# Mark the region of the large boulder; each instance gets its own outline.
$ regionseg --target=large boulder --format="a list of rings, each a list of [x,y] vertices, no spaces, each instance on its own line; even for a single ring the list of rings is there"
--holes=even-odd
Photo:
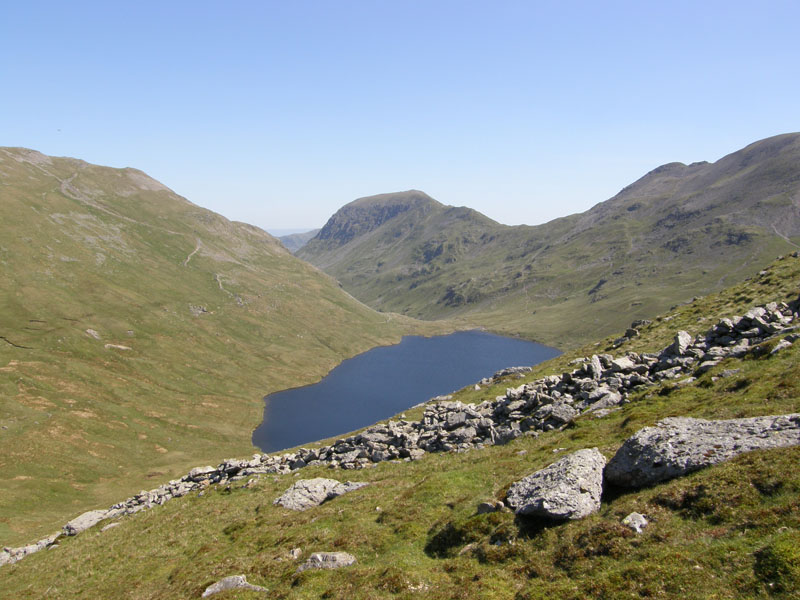
[[[666,418],[654,427],[643,428],[625,442],[606,467],[605,474],[607,481],[615,485],[632,488],[649,485],[683,475],[692,471],[733,458],[738,455],[752,450],[800,445],[800,414],[712,421],[686,417]]]
[[[278,498],[273,503],[292,510],[302,511],[319,505],[326,501],[346,493],[360,488],[369,484],[362,482],[350,482],[342,483],[333,479],[321,478],[316,478],[305,480],[299,480]]]
[[[605,457],[595,448],[577,451],[513,484],[507,494],[508,505],[518,514],[540,516],[558,520],[583,518],[599,509],[602,490],[603,469],[606,463]]]

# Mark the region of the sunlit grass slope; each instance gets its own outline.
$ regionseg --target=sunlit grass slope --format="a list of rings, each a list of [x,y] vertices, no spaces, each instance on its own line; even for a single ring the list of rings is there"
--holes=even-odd
[[[193,598],[221,577],[244,573],[251,582],[269,588],[269,598],[373,599],[378,598],[482,599],[609,598],[798,598],[800,587],[800,476],[797,469],[800,448],[756,452],[676,480],[637,491],[607,494],[600,512],[583,520],[561,524],[515,519],[512,513],[475,514],[480,501],[502,499],[509,484],[573,450],[595,446],[609,458],[630,434],[667,416],[731,418],[800,411],[800,344],[781,352],[727,360],[686,387],[667,382],[638,392],[624,408],[601,419],[586,415],[564,431],[519,438],[510,444],[457,454],[429,454],[417,462],[381,463],[373,469],[343,472],[307,467],[301,477],[330,476],[373,484],[300,514],[273,505],[273,500],[296,480],[294,475],[264,476],[247,488],[243,482],[190,495],[123,520],[120,526],[102,533],[98,527],[0,571],[1,588],[9,598],[38,598],[45,592],[52,598]],[[759,302],[797,299],[800,280],[800,259],[787,257],[740,285],[680,307],[643,328],[641,336],[613,351],[659,350],[669,342],[677,329],[704,332],[721,317],[739,314]],[[572,358],[611,349],[611,339],[598,341],[539,366],[531,374],[476,391],[470,387],[456,394],[454,400],[477,401],[503,394],[506,387],[565,370]],[[294,573],[298,564],[289,555],[297,547],[305,557],[316,551],[347,551],[357,556],[357,565],[338,571]],[[619,523],[632,510],[646,514],[651,524],[638,536]],[[218,597],[257,598],[250,591]],[[739,370],[726,378],[717,376],[729,368]]]
[[[403,334],[442,331],[442,326],[416,323],[404,317],[373,312],[341,290],[332,279],[289,254],[279,242],[258,228],[233,222],[190,203],[139,171],[95,166],[75,159],[47,157],[27,149],[0,149],[0,465],[0,545],[17,545],[58,529],[63,522],[82,511],[106,505],[207,461],[254,452],[249,437],[262,418],[263,394],[316,380],[345,358],[377,345],[397,342]]]

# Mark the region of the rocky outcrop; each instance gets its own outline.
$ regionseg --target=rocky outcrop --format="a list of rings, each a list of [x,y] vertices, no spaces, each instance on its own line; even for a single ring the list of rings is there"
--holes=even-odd
[[[603,478],[603,469],[607,461],[597,448],[577,451],[538,471],[513,484],[507,494],[507,503],[518,515],[539,516],[557,520],[578,519],[588,516],[600,508]]]
[[[800,414],[713,421],[684,417],[664,419],[654,427],[646,427],[624,442],[622,446],[606,467],[605,474],[608,481],[614,485],[632,488],[649,485],[683,475],[709,465],[715,464],[752,450],[800,445]]]
[[[311,555],[308,560],[298,567],[296,572],[299,573],[310,569],[314,570],[325,569],[337,569],[355,564],[356,558],[352,555],[345,552],[319,552]]]
[[[206,598],[218,593],[234,589],[242,589],[265,593],[269,591],[266,588],[248,583],[245,575],[236,575],[227,577],[207,587],[201,597]]]
[[[298,481],[272,503],[291,510],[302,511],[318,506],[327,501],[354,490],[359,489],[369,484],[362,482],[350,482],[342,483],[333,479],[320,478]]]

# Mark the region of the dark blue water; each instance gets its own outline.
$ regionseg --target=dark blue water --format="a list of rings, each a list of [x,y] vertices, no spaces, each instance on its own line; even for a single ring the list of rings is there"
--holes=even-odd
[[[479,331],[468,331],[430,338],[406,336],[398,345],[376,348],[343,362],[317,384],[278,392],[265,397],[264,421],[253,433],[252,443],[267,453],[342,434],[385,419],[438,395],[443,395],[464,387],[507,367],[516,366],[531,366],[558,355],[558,350],[532,342],[499,336]]]

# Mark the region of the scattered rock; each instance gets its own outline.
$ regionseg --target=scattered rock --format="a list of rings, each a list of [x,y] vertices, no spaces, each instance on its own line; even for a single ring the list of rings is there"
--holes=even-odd
[[[201,597],[205,598],[224,591],[235,589],[243,589],[261,592],[263,593],[268,591],[266,588],[248,583],[245,575],[236,575],[227,577],[207,587]]]
[[[311,555],[308,560],[298,567],[296,572],[299,573],[311,569],[315,570],[322,569],[336,569],[352,565],[356,562],[356,558],[351,554],[343,552],[319,552]]]
[[[362,482],[352,482],[342,483],[333,479],[319,478],[300,480],[293,485],[281,496],[273,502],[290,510],[303,511],[321,504],[326,501],[348,492],[364,487],[369,484]]]
[[[666,418],[654,427],[643,428],[625,442],[606,467],[605,474],[608,481],[615,485],[635,488],[667,480],[713,464],[728,460],[738,455],[752,450],[800,445],[800,414],[713,421],[684,417]]]
[[[515,510],[516,514],[541,516],[553,519],[577,519],[585,517],[599,509],[602,490],[602,476],[606,458],[594,447],[575,452],[513,484],[509,490],[507,496],[509,506]]]
[[[637,512],[632,512],[623,519],[622,523],[637,533],[642,533],[644,528],[648,525],[647,519],[641,514]]]

